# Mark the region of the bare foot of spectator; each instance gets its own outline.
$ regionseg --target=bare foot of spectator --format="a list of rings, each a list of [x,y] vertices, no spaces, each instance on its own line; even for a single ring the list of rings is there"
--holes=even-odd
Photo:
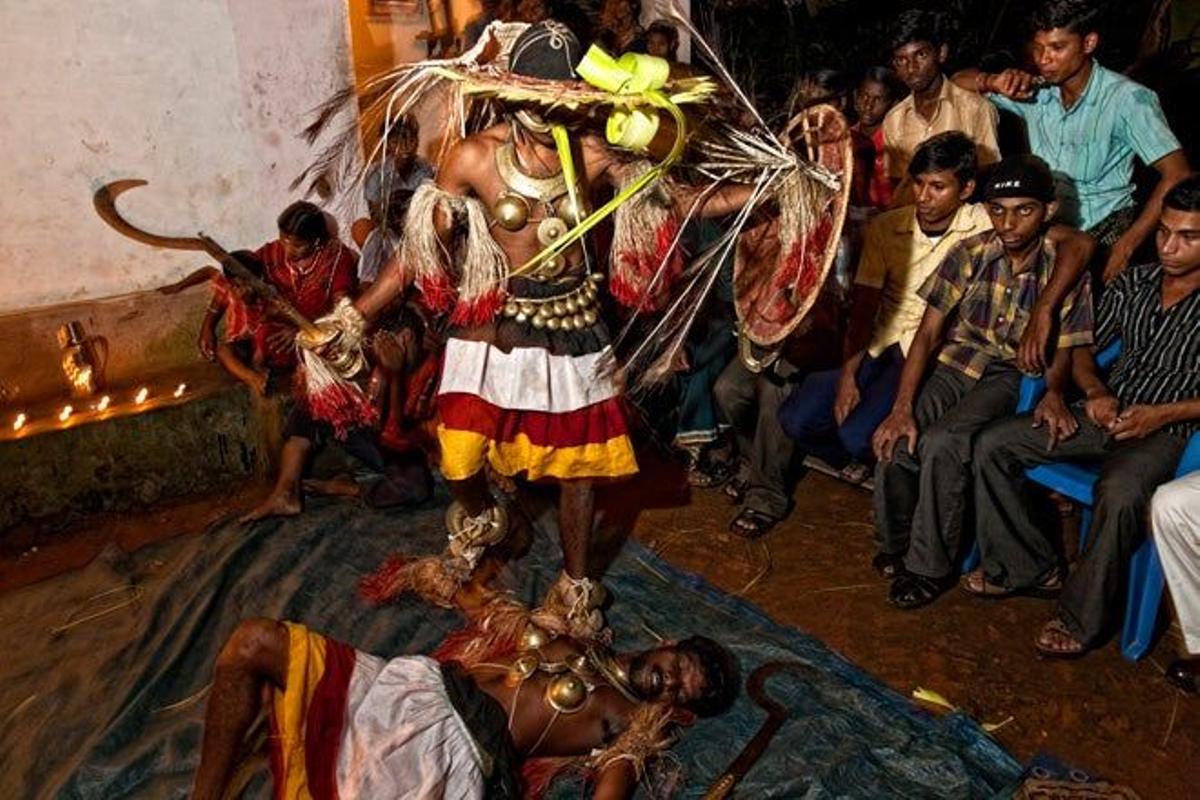
[[[302,511],[302,505],[299,497],[291,493],[281,494],[273,491],[263,502],[239,518],[239,522],[244,524],[270,517],[281,516],[296,516]]]
[[[361,487],[350,475],[339,475],[329,479],[306,479],[301,483],[305,492],[325,496],[355,498],[361,496]]]

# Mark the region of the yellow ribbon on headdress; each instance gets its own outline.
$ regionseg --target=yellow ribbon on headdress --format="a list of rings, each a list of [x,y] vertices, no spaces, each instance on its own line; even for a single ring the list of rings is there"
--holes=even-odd
[[[669,77],[669,63],[663,59],[642,54],[626,53],[617,60],[597,45],[592,45],[575,71],[589,84],[617,96],[606,126],[606,139],[612,145],[637,152],[645,152],[660,127],[659,109],[670,113],[676,124],[675,139],[671,149],[664,159],[636,179],[610,200],[520,267],[510,272],[511,277],[528,272],[574,243],[625,202],[657,179],[681,157],[686,143],[687,121],[675,98],[667,96],[663,91]],[[554,124],[552,132],[571,198],[575,202],[575,172],[567,131],[560,125]]]

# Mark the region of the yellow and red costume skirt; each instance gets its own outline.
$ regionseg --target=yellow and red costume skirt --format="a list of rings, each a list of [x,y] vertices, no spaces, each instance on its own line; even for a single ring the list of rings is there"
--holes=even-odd
[[[456,332],[447,342],[437,402],[442,474],[449,480],[463,480],[477,473],[487,462],[500,475],[513,476],[523,473],[528,480],[614,479],[636,474],[637,466],[619,390],[606,365],[611,353],[601,323],[593,331],[537,335],[513,322],[504,322]]]
[[[270,752],[277,800],[348,800],[352,798],[409,798],[431,800],[447,797],[477,800],[494,797],[515,797],[509,769],[512,759],[504,709],[460,672],[425,656],[405,656],[388,660],[373,656],[289,622],[289,663],[285,689],[272,691]],[[474,730],[463,718],[472,719]]]

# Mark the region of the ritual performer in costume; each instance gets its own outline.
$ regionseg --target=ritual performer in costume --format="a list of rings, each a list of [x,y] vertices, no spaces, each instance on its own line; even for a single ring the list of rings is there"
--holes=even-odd
[[[279,237],[259,248],[254,254],[262,262],[265,279],[279,290],[282,297],[307,319],[315,319],[331,311],[338,298],[351,296],[357,288],[357,258],[352,250],[331,234],[324,214],[319,207],[307,201],[298,201],[285,208],[278,218]],[[285,362],[295,366],[295,328],[282,321],[268,322],[266,337],[269,362],[277,366]]]
[[[448,515],[450,546],[441,558],[393,561],[389,581],[377,582],[377,601],[411,590],[443,605],[470,575],[486,547],[501,542],[507,531],[504,509],[489,493],[484,465],[502,476],[557,481],[561,488],[559,522],[565,569],[539,609],[539,624],[582,639],[602,632],[604,590],[588,572],[588,546],[593,522],[594,482],[631,476],[637,469],[613,369],[609,335],[600,315],[601,286],[635,313],[666,307],[665,321],[695,313],[720,264],[720,252],[700,261],[713,269],[692,272],[683,293],[670,292],[683,267],[676,247],[681,223],[690,217],[738,213],[743,224],[749,208],[797,170],[796,158],[770,136],[744,136],[751,155],[715,140],[711,184],[688,188],[665,180],[665,171],[683,156],[688,123],[679,105],[707,102],[718,88],[710,78],[670,79],[666,61],[627,54],[619,62],[595,46],[584,58],[574,34],[556,21],[531,25],[492,25],[473,53],[454,61],[398,68],[379,104],[383,113],[407,113],[414,96],[448,80],[457,86],[463,132],[480,115],[493,119],[451,146],[441,161],[436,178],[413,196],[400,255],[366,294],[322,322],[324,347],[355,347],[367,322],[412,282],[428,305],[447,312],[451,325],[438,398],[442,471],[456,499]],[[615,239],[606,275],[581,237],[611,213]],[[605,138],[585,128],[591,112],[611,106]],[[674,340],[681,347],[687,326],[675,326]],[[492,102],[483,111],[466,103],[473,98]],[[769,175],[754,173],[763,158],[770,161]],[[694,149],[716,135],[707,134],[687,143]],[[667,363],[676,355],[668,349],[657,363]],[[741,182],[718,186],[726,176]],[[728,255],[733,234],[723,240]]]
[[[355,650],[295,623],[266,620],[243,621],[218,656],[207,709],[202,753],[192,796],[198,800],[220,800],[230,790],[243,742],[265,700],[270,722],[269,745],[277,798],[489,798],[539,797],[557,773],[580,772],[594,782],[596,798],[630,797],[654,760],[673,743],[676,724],[725,711],[737,692],[736,662],[723,647],[698,635],[638,653],[616,653],[597,645],[553,636],[529,623],[524,607],[500,598],[485,605],[480,625],[450,639],[434,657],[404,656],[389,660]],[[487,632],[497,624],[526,626],[514,644],[499,652]]]

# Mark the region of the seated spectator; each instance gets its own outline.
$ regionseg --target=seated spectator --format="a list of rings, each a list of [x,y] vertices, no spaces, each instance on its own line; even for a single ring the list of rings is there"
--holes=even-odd
[[[357,260],[352,250],[331,234],[325,215],[317,206],[306,201],[297,201],[286,208],[277,219],[279,238],[260,247],[254,254],[262,263],[265,280],[277,288],[281,298],[308,320],[315,320],[331,311],[339,298],[353,295],[357,287]],[[263,323],[267,363],[280,366],[295,366],[295,328],[291,323],[277,316],[273,316]]]
[[[911,185],[905,181],[908,163],[919,144],[935,134],[955,130],[963,132],[977,145],[979,166],[989,165],[998,159],[996,109],[977,93],[959,87],[945,77],[941,68],[950,55],[943,29],[943,18],[939,13],[910,9],[897,18],[891,44],[893,67],[911,94],[893,107],[884,118],[882,125],[888,175],[897,186],[892,202],[895,207],[912,203]]]
[[[1186,657],[1177,659],[1168,666],[1166,676],[1170,682],[1189,694],[1197,693],[1197,678],[1200,674],[1200,472],[1196,472],[1158,487],[1151,501],[1151,527],[1167,584],[1181,629]]]
[[[1017,115],[1025,124],[1031,152],[1046,160],[1056,175],[1064,221],[1088,232],[1098,242],[1098,271],[1106,284],[1115,277],[1156,227],[1164,195],[1191,170],[1179,141],[1172,132],[1153,91],[1099,64],[1093,56],[1100,44],[1098,29],[1099,5],[1091,0],[1045,0],[1033,15],[1032,53],[1042,84],[1036,84],[1034,76],[1016,68],[992,75],[971,69],[956,73],[955,80],[964,86],[983,91],[996,106]],[[1159,179],[1145,206],[1138,212],[1133,178],[1135,157],[1158,171]]]
[[[201,326],[199,341],[200,352],[208,361],[216,360],[229,373],[261,396],[270,395],[282,374],[268,364],[264,322],[267,311],[265,300],[241,279],[239,272],[230,265],[223,265],[222,273],[216,273],[211,277],[212,297]],[[248,251],[237,251],[231,254],[248,273],[259,279],[263,279],[263,266],[260,260]],[[223,323],[221,337],[217,337],[217,326]]]
[[[265,279],[278,288],[281,297],[309,320],[315,320],[331,311],[339,298],[352,295],[356,287],[356,260],[351,250],[330,234],[326,218],[320,209],[311,203],[300,201],[289,206],[278,218],[279,239],[263,246],[254,254],[263,261]],[[296,403],[284,425],[285,442],[280,459],[280,470],[275,486],[267,499],[242,519],[249,521],[269,516],[298,514],[302,507],[302,478],[312,452],[334,437],[329,425],[312,419],[303,403]],[[386,463],[378,447],[378,433],[372,428],[363,427],[350,431],[342,444],[345,450],[360,459],[372,472],[407,485],[400,488],[391,487],[382,494],[388,499],[379,503],[418,502],[428,494],[427,470],[423,463],[395,467]],[[269,359],[277,355],[295,361],[295,329],[285,319],[268,319],[263,326],[267,331],[263,338]],[[345,487],[336,489],[336,493],[347,493]]]
[[[891,71],[884,67],[873,67],[867,71],[854,93],[853,104],[857,119],[851,129],[854,140],[855,166],[853,176],[854,183],[850,203],[854,208],[880,210],[889,208],[893,187],[887,173],[882,122],[887,113],[904,94],[905,88]]]
[[[611,54],[618,55],[628,52],[644,52],[646,45],[645,31],[640,27],[641,5],[640,0],[600,0],[594,27],[593,41]]]
[[[1123,597],[1121,590],[1129,558],[1143,532],[1146,511],[1156,486],[1172,478],[1189,435],[1200,429],[1200,204],[1200,176],[1193,176],[1176,185],[1166,196],[1157,234],[1158,262],[1123,271],[1105,290],[1099,306],[1095,345],[1101,349],[1120,339],[1121,354],[1106,379],[1099,376],[1091,348],[1080,348],[1073,354],[1071,375],[1086,399],[1072,408],[1066,407],[1061,387],[1051,384],[1033,422],[1023,417],[998,424],[981,433],[975,446],[976,514],[983,565],[964,582],[966,591],[989,597],[1062,588],[1055,618],[1041,628],[1034,645],[1047,657],[1076,657],[1099,644]],[[1063,460],[1101,460],[1101,473],[1095,487],[1093,518],[1087,545],[1070,576],[1062,582],[1057,552],[1034,522],[1024,493],[1026,467]]]
[[[678,62],[678,52],[680,37],[678,28],[668,20],[658,19],[651,23],[645,31],[646,54],[664,59],[674,64]]]
[[[894,576],[888,598],[898,608],[914,608],[928,603],[956,582],[960,536],[969,483],[973,438],[986,424],[1014,413],[1021,376],[1016,363],[1021,336],[1041,293],[1062,265],[1055,265],[1056,246],[1046,238],[1046,225],[1055,210],[1053,176],[1042,160],[1026,156],[1007,159],[992,169],[982,196],[994,229],[957,243],[919,291],[927,305],[905,361],[893,409],[872,438],[877,459],[874,499],[877,546],[876,569]],[[1068,349],[1092,341],[1092,314],[1089,283],[1078,280],[1061,305],[1053,369],[1063,373],[1069,366]],[[933,358],[937,366],[925,377]]]
[[[715,285],[688,336],[685,355],[686,363],[678,376],[677,418],[672,440],[673,447],[685,456],[688,484],[700,488],[710,488],[724,484],[731,477],[732,463],[713,390],[717,380],[736,353],[736,313],[734,309],[733,258],[728,256],[722,264]],[[719,238],[720,228],[710,220],[695,219],[690,224],[682,240],[687,252],[703,252]]]
[[[820,104],[829,104],[845,115],[849,102],[848,82],[845,75],[841,71],[830,69],[817,69],[801,73],[794,85],[788,103],[788,116],[789,120],[802,110]]]
[[[976,156],[974,144],[961,132],[946,132],[923,143],[908,166],[918,203],[881,214],[870,223],[851,298],[850,317],[844,348],[844,363],[840,368],[812,373],[796,386],[778,412],[781,425],[800,450],[818,456],[836,468],[848,467],[845,477],[860,482],[867,477],[860,466],[871,461],[871,436],[892,408],[905,359],[925,310],[925,301],[917,292],[955,244],[992,228],[983,206],[965,203],[975,190]]]
[[[420,135],[418,122],[410,115],[404,115],[391,124],[384,123],[379,130],[380,139],[384,144],[380,163],[369,170],[363,181],[364,198],[368,207],[369,218],[357,220],[352,227],[352,235],[362,254],[359,264],[359,280],[367,284],[372,283],[397,246],[411,196],[422,183],[433,178],[434,171],[430,164],[417,155]]]

